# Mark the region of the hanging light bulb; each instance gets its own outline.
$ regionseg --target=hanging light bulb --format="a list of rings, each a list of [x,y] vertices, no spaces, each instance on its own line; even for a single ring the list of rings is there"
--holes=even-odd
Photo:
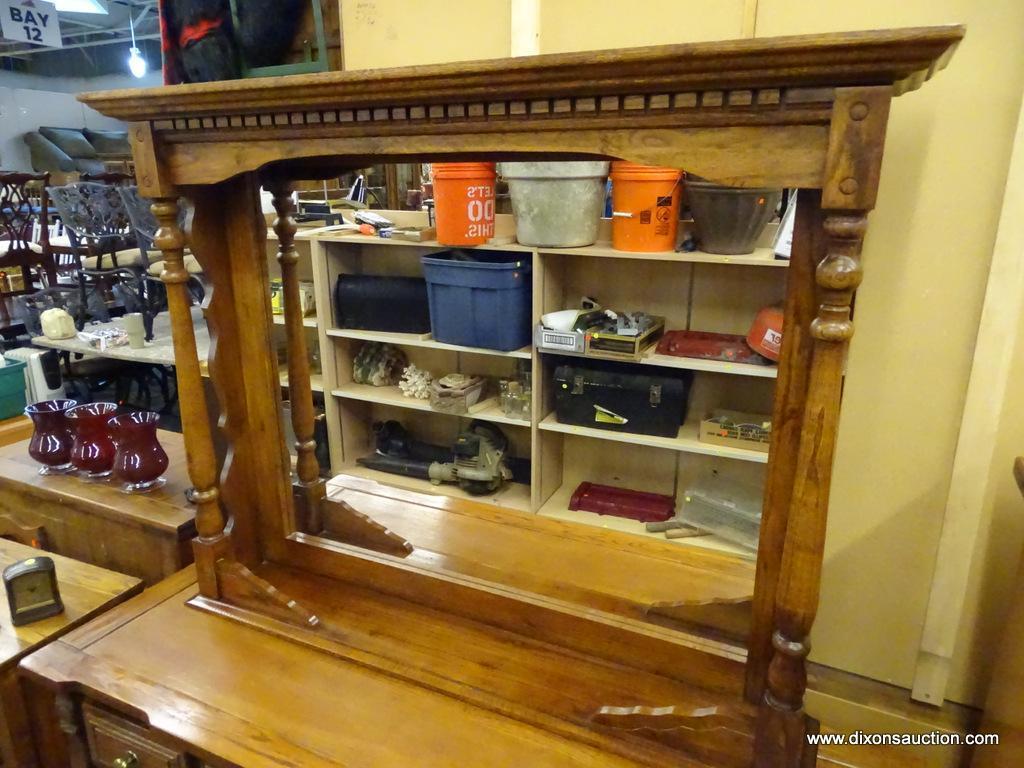
[[[130,50],[130,54],[128,58],[128,66],[132,75],[137,78],[141,78],[145,76],[148,69],[148,65],[146,61],[142,56],[139,48],[133,46]]]
[[[131,74],[136,78],[140,78],[144,77],[148,69],[148,65],[136,43],[134,29],[134,22],[131,16],[131,9],[129,9],[129,21],[132,40],[132,44],[127,62]]]

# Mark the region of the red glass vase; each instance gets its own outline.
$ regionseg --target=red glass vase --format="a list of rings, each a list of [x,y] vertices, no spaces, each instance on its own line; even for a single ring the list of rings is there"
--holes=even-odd
[[[74,427],[75,439],[71,453],[71,463],[88,479],[104,479],[110,476],[113,466],[116,450],[107,421],[116,413],[118,407],[116,403],[98,402],[80,405],[69,410],[66,415]]]
[[[71,424],[66,417],[67,412],[79,404],[75,401],[67,399],[40,401],[26,407],[25,414],[30,417],[34,425],[34,431],[29,444],[29,455],[36,461],[43,465],[39,472],[43,475],[68,473],[74,470],[71,460],[71,453],[74,440],[74,434]]]
[[[114,417],[109,420],[109,426],[117,448],[113,469],[115,479],[123,483],[122,490],[127,493],[143,493],[162,486],[166,481],[162,476],[169,463],[168,457],[157,439],[158,414],[153,412],[135,412]]]

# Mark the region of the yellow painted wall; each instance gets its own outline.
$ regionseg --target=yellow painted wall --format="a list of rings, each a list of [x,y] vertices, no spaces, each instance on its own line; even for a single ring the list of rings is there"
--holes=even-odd
[[[851,346],[830,513],[821,607],[814,635],[815,660],[903,686],[910,686],[923,623],[973,350],[1024,81],[1024,3],[1014,0],[980,3],[970,0],[861,0],[856,3],[759,0],[757,36],[955,22],[967,23],[968,33],[949,66],[922,89],[893,103],[877,208],[871,217],[864,253],[865,278],[857,300],[857,333]],[[980,704],[986,657],[979,653],[974,669],[962,664],[967,646],[988,647],[993,641],[966,627],[948,697]],[[985,569],[992,594],[999,593],[1016,566],[990,560]]]
[[[993,643],[1000,638],[1001,625],[1008,607],[1007,599],[1020,591],[1014,589],[1014,567],[1021,555],[1024,538],[1024,501],[1012,477],[1011,468],[1014,457],[1024,455],[1024,399],[1021,388],[1024,377],[1024,318],[1014,306],[1002,302],[999,306],[1012,325],[1015,319],[1017,328],[1016,342],[1000,419],[1000,427],[995,439],[995,449],[988,480],[988,497],[983,505],[982,523],[974,553],[964,616],[959,628],[953,667],[953,679],[960,686],[971,683],[966,690],[973,694],[984,682],[994,655]],[[1015,158],[1011,167],[1003,207],[1010,213],[1001,220],[997,250],[1018,264],[1024,261],[1024,219],[1019,216],[1024,207],[1024,114],[1022,110],[1016,136]],[[1024,578],[1023,562],[1016,578]]]
[[[339,0],[341,6],[344,66],[350,70],[436,63],[510,56],[510,0],[345,0]]]
[[[639,2],[623,2],[619,0],[540,0],[540,53],[550,53],[736,38],[741,35],[744,0],[643,0]]]
[[[821,608],[813,640],[815,661],[909,688],[912,683],[977,327],[1024,80],[1024,3],[1019,0],[862,0],[858,1],[757,0],[756,36],[963,22],[969,33],[948,68],[922,89],[894,101],[877,210],[872,215],[864,254],[865,279],[857,301],[857,333],[851,349],[830,514]],[[349,69],[508,55],[509,4],[517,0],[438,3],[400,3],[393,0],[342,0],[346,63]],[[549,52],[741,37],[745,10],[754,0],[633,0],[541,0],[540,51]],[[990,501],[994,524],[985,527],[970,590],[972,597],[961,631],[949,693],[951,699],[979,704],[1002,610],[1000,600],[1015,570],[1024,526],[1017,520],[1008,525],[1016,498],[1007,474]],[[993,472],[1008,472],[1005,457],[1024,450],[1007,425]],[[1024,417],[1024,404],[1014,404],[1010,415]],[[1017,370],[1024,377],[1024,347]]]

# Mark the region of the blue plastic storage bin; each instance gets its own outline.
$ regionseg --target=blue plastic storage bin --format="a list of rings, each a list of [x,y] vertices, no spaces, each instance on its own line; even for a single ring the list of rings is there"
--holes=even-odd
[[[25,362],[10,359],[6,359],[6,365],[0,368],[0,419],[7,419],[22,414],[26,406],[26,384],[24,372],[26,366]]]
[[[518,349],[531,344],[531,264],[519,254],[498,252],[474,251],[475,262],[452,259],[451,252],[421,257],[427,284],[432,333],[434,340],[446,343],[507,351]]]

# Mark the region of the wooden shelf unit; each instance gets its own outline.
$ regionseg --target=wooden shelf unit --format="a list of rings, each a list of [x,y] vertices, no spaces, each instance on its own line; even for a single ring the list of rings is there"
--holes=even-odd
[[[528,347],[508,352],[498,350],[449,344],[433,340],[429,334],[397,333],[348,329],[330,328],[326,332],[328,336],[366,341],[374,341],[394,344],[399,346],[420,347],[472,354],[517,358],[530,360],[533,348]]]
[[[360,468],[354,460],[373,452],[371,423],[387,418],[400,420],[419,439],[416,428],[436,437],[431,442],[451,441],[469,417],[498,424],[512,440],[517,457],[529,457],[533,466],[531,488],[517,496],[515,508],[576,523],[608,528],[608,518],[567,510],[568,498],[580,481],[605,482],[636,489],[657,490],[679,497],[689,482],[710,470],[762,484],[767,453],[699,442],[697,422],[715,406],[769,413],[778,366],[733,363],[657,355],[652,348],[637,364],[650,372],[691,371],[694,380],[687,419],[674,439],[561,424],[555,414],[550,378],[558,361],[583,362],[588,358],[541,353],[529,346],[509,352],[448,344],[434,340],[429,333],[396,333],[340,328],[335,323],[334,285],[339,273],[421,276],[420,256],[447,249],[434,242],[419,243],[316,231],[302,237],[310,246],[326,392],[333,394],[325,400],[333,473],[364,472],[382,483],[442,495],[462,495],[448,487]],[[484,246],[482,250],[515,251],[530,261],[533,274],[533,324],[543,313],[573,305],[582,295],[594,296],[610,307],[666,315],[668,329],[686,328],[745,334],[758,308],[783,300],[787,261],[767,258],[777,225],[768,226],[754,255],[740,258],[696,253],[643,254],[614,251],[606,241],[584,248],[531,248],[520,245]],[[354,384],[351,380],[352,359],[363,342],[394,343],[415,363],[437,375],[457,370],[493,376],[509,375],[520,361],[529,361],[534,383],[533,419],[527,421],[507,418],[491,392],[462,419],[433,410],[427,401],[405,397],[398,388]],[[383,210],[381,214],[402,225],[425,225],[425,213]],[[509,238],[515,230],[512,216],[497,216],[497,235]],[[627,468],[638,451],[652,459],[629,471],[615,472],[616,464]],[[617,530],[649,536],[642,526],[625,521]],[[678,539],[680,546],[708,546],[708,541]],[[603,219],[599,237],[610,238],[610,222]],[[743,552],[719,541],[713,547]]]
[[[483,503],[520,512],[529,512],[531,502],[529,486],[519,483],[508,483],[495,493],[477,496],[468,494],[455,484],[443,484],[435,485],[426,480],[396,475],[372,469],[356,464],[342,466],[342,474],[374,481],[397,488],[428,494]]]
[[[553,412],[546,417],[539,423],[539,429],[548,431],[636,445],[640,445],[687,453],[692,453],[758,463],[767,463],[768,454],[754,450],[713,444],[700,441],[697,436],[698,428],[697,422],[687,421],[681,426],[676,437],[668,437],[620,432],[560,423]]]

